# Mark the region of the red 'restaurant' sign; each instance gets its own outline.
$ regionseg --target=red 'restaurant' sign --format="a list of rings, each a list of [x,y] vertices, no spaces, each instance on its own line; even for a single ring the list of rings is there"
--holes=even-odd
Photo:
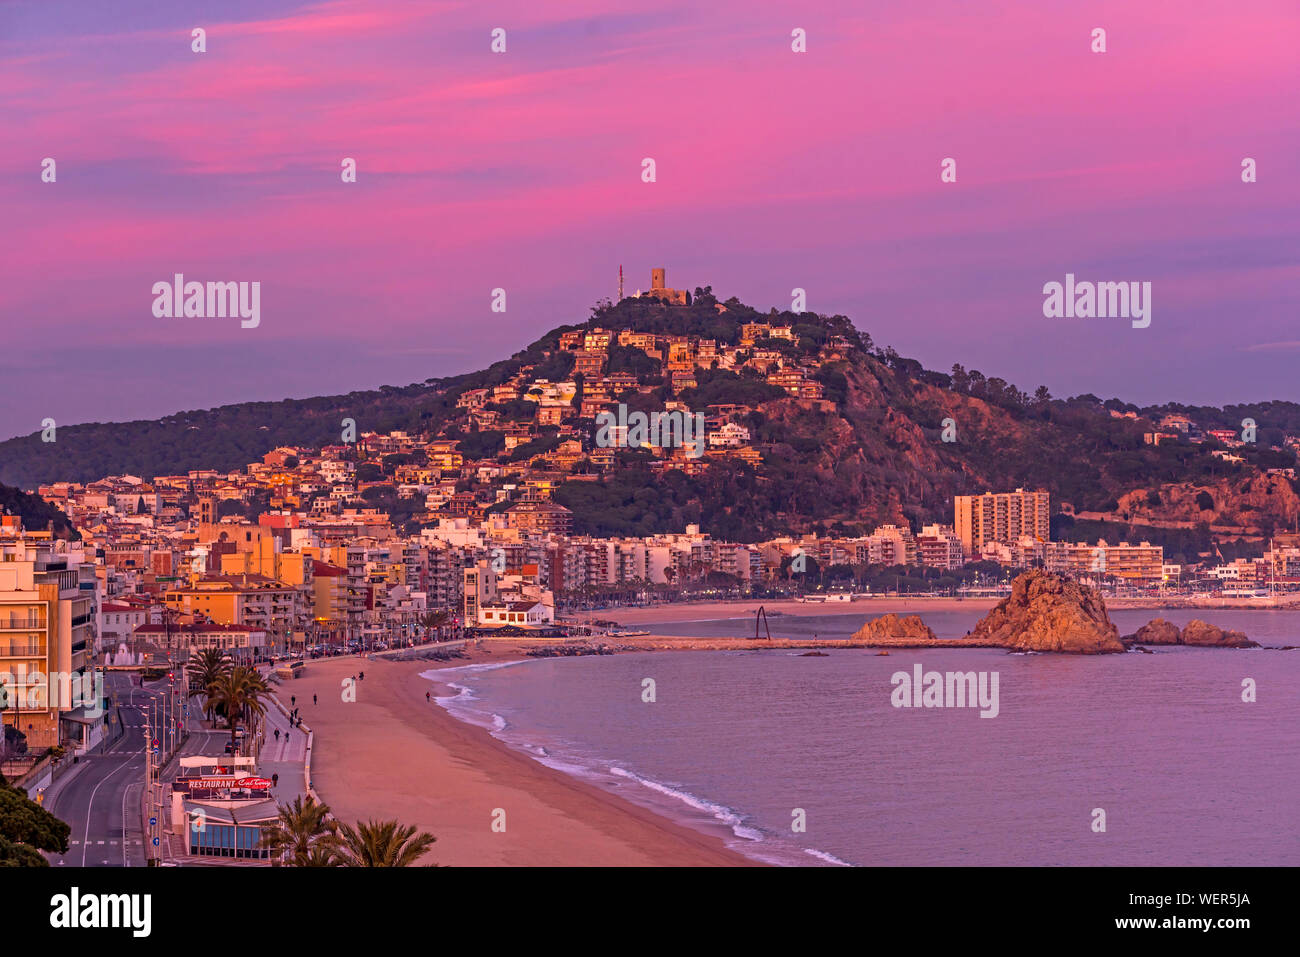
[[[187,784],[191,790],[204,789],[230,789],[234,788],[251,789],[268,789],[272,783],[268,780],[258,777],[240,777],[231,775],[229,776],[208,776],[183,779],[183,783]]]

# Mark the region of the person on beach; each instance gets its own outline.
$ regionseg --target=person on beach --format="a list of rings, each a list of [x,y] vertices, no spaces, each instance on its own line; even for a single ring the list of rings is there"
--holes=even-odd
[[[291,695],[291,705],[296,705],[296,695]]]
[[[430,692],[426,691],[426,702],[430,702],[431,700],[431,696]]]
[[[313,695],[313,705],[317,705],[317,696],[314,692]]]
[[[358,680],[364,680],[364,671],[361,671],[358,676]]]

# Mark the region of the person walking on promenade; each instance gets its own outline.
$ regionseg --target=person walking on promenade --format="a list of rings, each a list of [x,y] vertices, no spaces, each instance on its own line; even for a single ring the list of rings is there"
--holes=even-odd
[[[278,744],[280,736],[280,729],[276,728],[274,731],[274,736]]]
[[[278,773],[273,773],[272,778],[272,784],[273,788],[278,786]]]

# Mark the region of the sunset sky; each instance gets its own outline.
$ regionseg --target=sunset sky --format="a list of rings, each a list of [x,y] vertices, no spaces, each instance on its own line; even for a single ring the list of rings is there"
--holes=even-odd
[[[229,0],[118,2],[0,2],[0,384],[0,438],[35,431],[47,415],[62,424],[146,417],[243,401],[337,393],[473,370],[512,353],[556,325],[584,320],[596,299],[614,296],[620,263],[632,293],[662,264],[671,285],[788,309],[792,287],[806,288],[810,310],[848,315],[877,341],[945,372],[956,361],[1032,391],[1210,404],[1275,398],[1300,401],[1300,6],[1293,0],[948,0],[881,2],[463,2]],[[261,327],[242,330],[237,319],[155,319],[150,287],[180,271],[190,280],[261,281]],[[1070,272],[1080,279],[1151,281],[1153,321],[1044,319],[1042,286]],[[357,158],[359,182],[340,182],[341,158]],[[507,53],[489,52],[491,28],[507,29]],[[957,159],[958,182],[939,182],[942,158]],[[492,288],[507,289],[508,312],[489,311]],[[1259,182],[1241,183],[1242,158],[1257,160]],[[42,158],[57,160],[57,184],[40,182]],[[1090,52],[1092,28],[1106,28],[1108,52]],[[807,30],[808,53],[790,51],[792,28]],[[191,53],[192,28],[207,29],[207,53]],[[656,159],[658,182],[641,182],[641,158]]]

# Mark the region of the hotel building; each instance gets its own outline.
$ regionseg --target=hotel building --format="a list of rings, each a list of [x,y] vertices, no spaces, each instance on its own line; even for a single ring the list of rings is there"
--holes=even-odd
[[[958,496],[954,497],[954,529],[968,554],[976,554],[986,542],[1014,542],[1025,536],[1044,541],[1050,539],[1050,520],[1049,495],[1047,491],[1027,491],[1019,488],[1009,493],[985,493],[981,495]]]

